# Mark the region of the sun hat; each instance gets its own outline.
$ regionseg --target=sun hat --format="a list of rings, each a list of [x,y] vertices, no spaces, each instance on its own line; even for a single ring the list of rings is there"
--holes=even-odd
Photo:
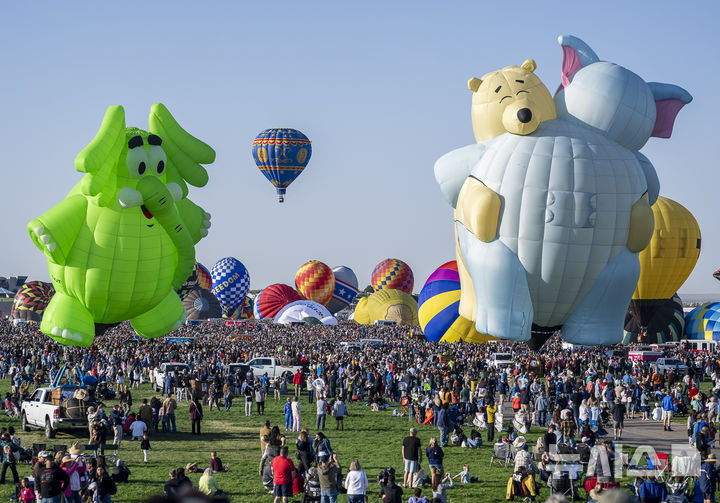
[[[80,445],[78,442],[74,442],[71,446],[68,451],[71,454],[78,455],[85,451],[84,450]]]
[[[521,447],[525,445],[526,444],[526,440],[525,437],[521,436],[519,436],[514,440],[513,445],[515,447]]]

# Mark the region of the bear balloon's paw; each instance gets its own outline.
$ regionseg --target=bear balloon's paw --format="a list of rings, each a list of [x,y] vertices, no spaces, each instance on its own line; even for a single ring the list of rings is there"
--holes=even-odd
[[[55,337],[67,341],[71,344],[82,344],[86,339],[88,337],[79,332],[74,332],[68,329],[62,329],[56,326],[51,329],[51,334]],[[89,336],[90,340],[93,337]]]
[[[56,241],[48,230],[42,225],[37,225],[31,229],[31,236],[37,247],[43,251],[46,255],[52,259],[58,258],[59,250],[57,247]]]

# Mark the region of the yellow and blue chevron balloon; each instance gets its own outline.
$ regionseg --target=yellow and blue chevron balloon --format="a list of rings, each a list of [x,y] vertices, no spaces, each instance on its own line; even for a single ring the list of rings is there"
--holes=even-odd
[[[419,321],[427,340],[433,342],[456,342],[461,340],[474,343],[481,343],[496,339],[476,331],[473,322],[460,316],[458,310],[460,298],[460,281],[456,261],[451,261],[442,265],[431,274],[420,293],[418,313]]]
[[[289,128],[271,128],[260,133],[252,143],[252,154],[258,168],[276,189],[278,196],[279,202],[283,202],[287,187],[293,182],[306,167],[310,159],[312,152],[311,142],[302,132]]]
[[[685,332],[687,340],[709,340],[720,341],[720,302],[710,302],[697,307],[690,312],[685,317]]]

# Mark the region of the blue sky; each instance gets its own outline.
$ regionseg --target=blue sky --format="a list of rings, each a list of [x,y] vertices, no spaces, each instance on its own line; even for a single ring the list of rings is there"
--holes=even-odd
[[[719,143],[716,138],[718,126],[717,2],[691,2],[685,7],[669,2],[227,2],[152,2],[61,2],[5,3],[0,20],[0,145],[3,151],[1,198],[7,218],[0,244],[0,275],[25,273],[40,280],[48,277],[44,258],[27,237],[25,223],[59,201],[81,176],[73,170],[74,156],[94,137],[107,105],[124,105],[128,124],[146,128],[150,104],[162,101],[185,128],[217,149],[217,162],[209,167],[210,183],[204,188],[191,190],[191,198],[214,216],[210,236],[198,245],[197,256],[208,268],[223,256],[236,256],[250,269],[253,289],[275,282],[292,283],[296,269],[309,258],[353,268],[363,286],[369,283],[372,266],[388,256],[403,259],[415,270],[417,292],[434,268],[454,257],[451,212],[435,184],[432,167],[439,155],[473,142],[467,79],[532,57],[537,61],[537,73],[552,92],[558,87],[562,54],[556,36],[571,33],[585,40],[602,58],[626,66],[647,80],[681,84],[695,99],[680,113],[671,140],[651,139],[643,151],[657,167],[664,195],[684,204],[698,219],[703,235],[703,249],[697,267],[682,291],[693,293],[720,292],[720,284],[710,276],[720,265],[717,208]],[[278,204],[272,187],[254,166],[250,146],[258,132],[270,127],[295,127],[313,140],[313,156],[304,173],[290,186],[285,203]]]

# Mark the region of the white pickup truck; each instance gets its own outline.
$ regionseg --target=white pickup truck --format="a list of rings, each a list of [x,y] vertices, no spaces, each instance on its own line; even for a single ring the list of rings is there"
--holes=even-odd
[[[253,372],[256,377],[259,377],[267,373],[268,377],[272,379],[278,377],[279,377],[288,372],[293,376],[299,369],[302,373],[302,366],[281,366],[277,364],[276,358],[264,357],[260,357],[249,360],[246,364]]]
[[[190,365],[184,363],[174,362],[168,362],[166,363],[161,363],[159,367],[154,369],[151,382],[154,391],[158,392],[163,390],[163,379],[166,370],[174,377],[186,370],[189,374],[191,370]]]
[[[52,388],[37,388],[30,397],[21,403],[21,418],[23,431],[28,431],[32,428],[44,428],[46,437],[49,438],[54,438],[58,430],[83,429],[87,430],[88,426],[87,416],[83,414],[78,417],[70,417],[65,407],[61,405],[52,404]],[[66,390],[64,388],[62,401],[72,396],[74,390],[71,388]]]

